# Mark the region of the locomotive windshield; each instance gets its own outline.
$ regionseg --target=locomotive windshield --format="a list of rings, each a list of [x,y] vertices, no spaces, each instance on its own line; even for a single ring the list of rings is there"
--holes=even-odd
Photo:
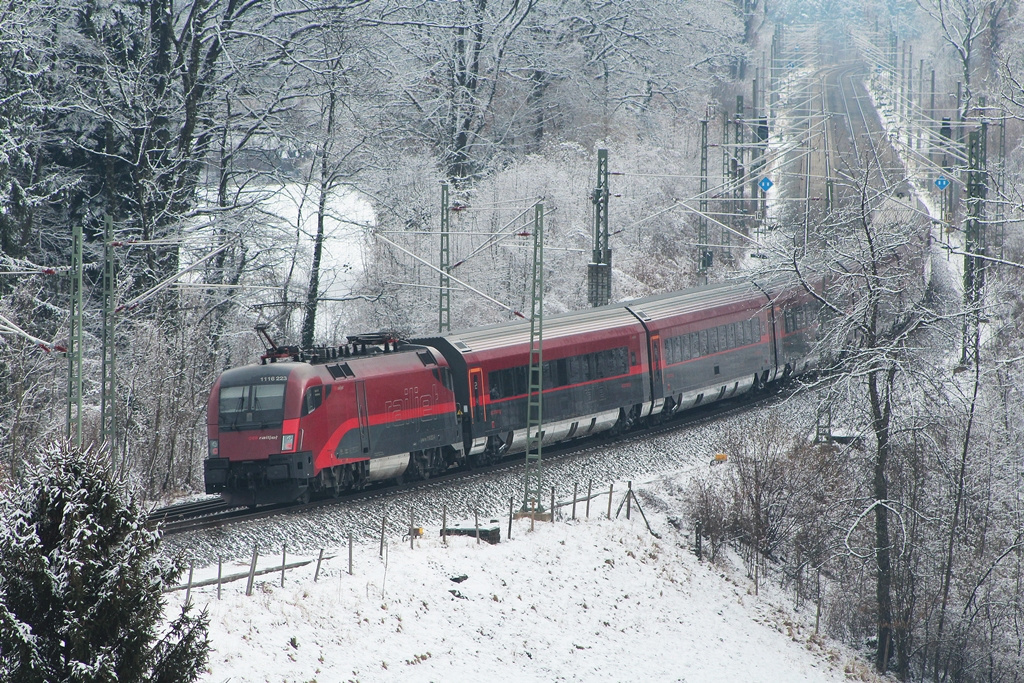
[[[280,427],[284,417],[285,382],[221,387],[219,398],[219,428],[227,430],[262,429]]]

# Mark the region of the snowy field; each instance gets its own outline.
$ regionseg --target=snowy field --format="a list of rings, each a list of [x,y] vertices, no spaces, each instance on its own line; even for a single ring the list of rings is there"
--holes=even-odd
[[[678,481],[671,474],[637,488],[650,523],[661,539],[653,537],[634,507],[632,517],[607,520],[599,498],[591,509],[591,519],[538,524],[531,533],[529,520],[516,521],[511,542],[505,538],[507,519],[502,522],[502,543],[493,545],[453,536],[444,547],[435,526],[411,550],[408,540],[388,542],[383,560],[375,543],[356,543],[352,576],[345,547],[322,565],[318,583],[313,582],[315,563],[287,572],[283,589],[279,573],[257,579],[251,598],[245,596],[245,580],[226,585],[218,602],[215,587],[192,590],[193,603],[209,609],[213,650],[206,682],[440,681],[734,681],[774,683],[808,681],[870,680],[866,665],[841,648],[813,636],[813,606],[795,615],[775,584],[764,585],[755,597],[753,584],[734,556],[716,565],[697,559],[691,548],[692,535],[677,531],[659,507],[674,507]],[[170,596],[172,609],[182,602],[182,592]]]
[[[711,466],[709,460],[733,429],[772,410],[795,416],[809,414],[807,399],[792,397],[729,419],[710,419],[655,438],[603,446],[549,465],[546,480],[559,484],[558,501],[571,500],[572,482],[595,481],[589,520],[581,502],[574,522],[566,505],[555,523],[515,521],[511,542],[506,538],[508,495],[520,500],[521,473],[477,478],[441,487],[226,527],[222,530],[166,538],[164,551],[196,560],[195,581],[217,577],[216,556],[236,558],[223,566],[223,574],[245,573],[254,542],[261,547],[260,569],[281,565],[281,546],[287,542],[287,563],[311,559],[311,564],[287,571],[283,589],[279,572],[256,577],[252,596],[245,596],[246,579],[224,585],[219,602],[215,586],[191,590],[193,603],[210,611],[212,651],[206,683],[377,681],[653,681],[821,682],[874,679],[866,662],[841,646],[814,636],[814,605],[794,613],[792,588],[780,589],[777,576],[762,580],[758,594],[741,561],[729,552],[713,565],[694,556],[692,526],[682,514],[686,484],[698,473],[725,473],[730,464]],[[445,547],[439,537],[441,504],[450,511],[478,508],[500,515],[501,544],[491,545],[453,536]],[[608,521],[608,481],[615,481],[613,518],[629,478],[657,539],[634,508]],[[402,534],[411,513],[426,529],[413,550]],[[380,523],[386,513],[388,520],[384,558],[379,556]],[[168,595],[169,615],[182,604],[183,591]],[[317,583],[313,580],[319,548],[327,552]],[[791,423],[798,432],[808,433],[812,424],[799,417]],[[347,538],[353,532],[353,573],[349,576]]]

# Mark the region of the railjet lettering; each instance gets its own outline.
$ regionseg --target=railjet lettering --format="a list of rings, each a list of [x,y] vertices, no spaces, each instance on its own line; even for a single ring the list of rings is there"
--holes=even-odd
[[[401,413],[407,411],[414,411],[418,409],[423,417],[431,415],[433,406],[439,403],[436,385],[430,393],[421,395],[419,387],[405,388],[403,397],[385,402],[385,412],[391,414],[392,422],[401,419]]]

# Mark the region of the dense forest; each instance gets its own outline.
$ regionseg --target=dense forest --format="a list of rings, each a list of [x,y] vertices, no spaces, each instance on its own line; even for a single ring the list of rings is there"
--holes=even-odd
[[[546,310],[553,313],[587,307],[587,264],[591,259],[597,149],[610,150],[614,301],[740,276],[751,264],[737,237],[757,230],[754,211],[715,234],[711,265],[696,256],[700,217],[691,210],[701,189],[702,120],[712,143],[711,185],[735,191],[740,174],[729,167],[729,140],[738,132],[737,97],[769,82],[764,66],[784,31],[809,28],[854,46],[856,31],[893,44],[892,61],[927,62],[940,101],[928,115],[988,126],[987,247],[953,237],[923,282],[897,257],[919,220],[898,206],[872,206],[870,170],[834,169],[850,200],[829,209],[788,207],[777,216],[800,226],[804,240],[776,239],[759,269],[804,277],[828,271],[838,285],[820,300],[830,325],[820,341],[824,372],[806,384],[828,414],[859,434],[851,446],[813,445],[784,424],[752,425],[734,439],[735,467],[694,487],[690,517],[700,519],[715,548],[734,542],[749,552],[751,572],[782,567],[799,600],[818,604],[825,633],[870,648],[877,668],[907,680],[1020,681],[1024,676],[1024,399],[1022,184],[1024,177],[1024,18],[1011,0],[930,0],[851,3],[742,0],[687,2],[668,0],[343,0],[331,3],[218,0],[25,0],[0,7],[0,489],[18,487],[27,457],[68,433],[68,360],[73,226],[84,231],[82,431],[86,442],[101,442],[104,248],[113,254],[116,365],[111,452],[120,475],[148,501],[201,490],[208,389],[222,369],[254,361],[261,347],[253,327],[263,323],[278,342],[305,346],[340,343],[346,334],[385,330],[408,336],[436,331],[441,185],[450,187],[454,275],[503,305],[458,287],[451,298],[453,328],[500,321],[529,308],[531,208],[540,201],[546,210]],[[963,289],[963,252],[986,257],[977,295]],[[967,142],[950,138],[947,175],[968,178]],[[966,224],[974,210],[964,198],[954,220]],[[352,247],[341,260],[332,246],[341,240]],[[756,94],[745,113],[758,116]]]

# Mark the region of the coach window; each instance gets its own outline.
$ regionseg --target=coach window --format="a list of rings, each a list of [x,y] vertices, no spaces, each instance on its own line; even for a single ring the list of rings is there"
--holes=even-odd
[[[566,359],[566,363],[567,379],[568,383],[572,385],[581,383],[586,380],[584,378],[583,367],[586,367],[581,361],[583,360],[578,356],[573,356]]]
[[[713,354],[718,352],[719,348],[719,328],[711,328],[709,331],[709,351]]]
[[[302,411],[301,410],[301,417],[311,413],[322,404],[323,390],[323,386],[315,386],[307,390],[304,396]]]

